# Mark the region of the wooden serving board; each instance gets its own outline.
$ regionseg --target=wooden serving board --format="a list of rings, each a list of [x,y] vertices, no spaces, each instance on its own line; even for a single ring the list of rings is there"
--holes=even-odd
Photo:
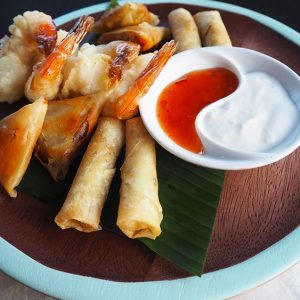
[[[10,199],[0,187],[0,236],[19,249],[34,259],[49,267],[71,273],[119,281],[143,281],[182,278],[190,275],[147,249],[142,243],[105,231],[88,234],[81,233],[74,230],[63,231],[54,224],[54,218],[60,207],[48,205],[20,193],[16,199]],[[277,163],[261,168],[243,171],[228,171],[225,180],[205,267],[206,272],[224,268],[243,261],[270,246],[290,232],[300,224],[300,148],[292,154]],[[221,11],[222,16],[231,37],[234,46],[250,48],[272,56],[284,63],[300,74],[299,48],[291,42],[265,26],[247,17],[227,12]],[[154,4],[149,6],[150,10],[159,15],[163,25],[167,23],[167,15],[173,8],[184,7],[193,13],[206,9],[186,4]],[[0,104],[0,118],[18,109],[25,101],[15,105]],[[68,23],[63,27],[67,30],[72,24]]]

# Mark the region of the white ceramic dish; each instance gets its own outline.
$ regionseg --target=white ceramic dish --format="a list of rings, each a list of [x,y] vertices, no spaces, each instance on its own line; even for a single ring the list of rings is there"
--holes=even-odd
[[[252,50],[234,47],[207,47],[189,50],[178,54],[172,57],[140,104],[140,112],[146,127],[155,140],[168,151],[181,158],[192,163],[203,166],[217,169],[232,170],[247,169],[266,165],[282,159],[300,146],[300,77],[288,67],[280,62],[268,56]],[[243,95],[244,83],[245,75],[252,72],[264,72],[269,74],[276,78],[284,87],[295,104],[299,111],[299,115],[297,124],[286,138],[275,147],[266,152],[253,152],[239,151],[231,148],[225,147],[209,138],[203,130],[202,124],[204,115],[210,110],[221,104],[225,101],[234,101],[234,99]],[[163,89],[170,83],[187,73],[195,70],[211,68],[214,67],[223,67],[235,73],[239,80],[239,85],[236,91],[230,95],[211,104],[202,110],[198,115],[195,122],[195,126],[198,134],[204,146],[205,150],[205,154],[199,154],[193,153],[183,148],[174,142],[164,131],[161,127],[157,115],[157,104],[159,96]]]

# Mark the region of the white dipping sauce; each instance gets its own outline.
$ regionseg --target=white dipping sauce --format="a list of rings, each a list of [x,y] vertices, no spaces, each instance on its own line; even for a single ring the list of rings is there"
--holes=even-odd
[[[274,147],[286,138],[293,129],[297,123],[299,118],[299,111],[285,89],[277,79],[267,73],[261,72],[253,72],[244,76],[245,85],[242,92],[232,96],[225,104],[217,106],[208,111],[204,117],[203,128],[207,136],[219,144],[229,148],[250,152],[264,152]]]

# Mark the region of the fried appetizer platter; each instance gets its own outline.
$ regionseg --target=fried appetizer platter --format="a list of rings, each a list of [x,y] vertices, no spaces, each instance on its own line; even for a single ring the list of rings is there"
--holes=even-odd
[[[17,197],[17,192],[15,189],[21,181],[27,169],[36,143],[42,129],[43,123],[47,109],[47,101],[41,99],[34,103],[24,106],[18,111],[8,116],[0,121],[0,182],[7,192],[12,197]]]
[[[100,222],[102,212],[116,169],[116,161],[125,142],[126,144],[125,160],[121,169],[121,186],[117,225],[124,234],[130,238],[144,237],[154,239],[162,233],[160,226],[163,216],[158,194],[158,182],[156,170],[155,142],[144,127],[142,120],[138,117],[140,100],[148,91],[168,61],[174,53],[201,46],[231,46],[231,41],[218,11],[208,11],[200,12],[193,16],[187,10],[180,8],[171,11],[168,17],[173,40],[168,41],[160,48],[161,42],[170,38],[170,29],[159,26],[159,18],[148,10],[143,4],[129,2],[105,12],[95,24],[91,16],[82,16],[70,31],[57,30],[50,16],[37,11],[25,13],[14,18],[14,24],[9,27],[10,37],[5,37],[1,40],[0,57],[0,102],[12,103],[20,99],[24,94],[32,104],[26,105],[18,111],[0,121],[0,183],[11,197],[16,197],[17,193],[15,189],[23,178],[33,153],[55,181],[64,180],[74,159],[82,153],[83,157],[65,201],[55,220],[56,224],[63,229],[72,228],[85,232],[93,232],[101,229]],[[81,42],[90,30],[99,34],[97,45]]]

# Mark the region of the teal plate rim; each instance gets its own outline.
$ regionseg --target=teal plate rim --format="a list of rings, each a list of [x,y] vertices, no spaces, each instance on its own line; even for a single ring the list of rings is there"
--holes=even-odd
[[[132,299],[170,299],[175,300],[192,299],[224,299],[241,293],[273,278],[296,263],[300,260],[300,225],[292,232],[270,247],[243,262],[227,268],[205,274],[201,277],[191,277],[182,279],[161,281],[129,283],[116,282],[62,272],[42,265],[14,247],[2,238],[0,238],[0,270],[26,285],[50,296],[62,299]],[[143,0],[142,2],[147,4],[162,3],[182,3],[208,7],[215,9],[219,9],[247,16],[272,29],[300,47],[300,34],[291,28],[267,16],[245,8],[221,2],[208,0],[153,0]],[[85,14],[89,14],[104,10],[108,3],[101,3],[71,12],[55,19],[55,24],[60,25]]]

